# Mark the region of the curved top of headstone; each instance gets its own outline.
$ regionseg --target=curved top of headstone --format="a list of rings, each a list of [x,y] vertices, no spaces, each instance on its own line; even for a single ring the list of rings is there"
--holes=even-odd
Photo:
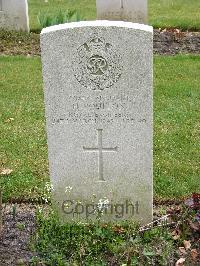
[[[42,34],[61,30],[77,28],[86,27],[121,27],[128,28],[145,31],[149,32],[153,32],[153,28],[152,26],[136,23],[120,21],[115,21],[101,20],[98,20],[94,21],[89,21],[73,22],[57,25],[48,27],[43,29],[41,33]]]

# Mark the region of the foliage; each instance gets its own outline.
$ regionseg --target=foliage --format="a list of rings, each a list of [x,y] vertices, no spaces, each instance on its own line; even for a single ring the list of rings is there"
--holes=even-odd
[[[78,21],[83,20],[84,20],[79,13],[75,10],[67,10],[66,12],[62,12],[60,9],[59,12],[53,16],[49,15],[50,14],[39,13],[38,17],[38,21],[41,28],[44,28],[49,26],[61,24],[65,23]]]
[[[138,233],[138,227],[135,223],[125,222],[114,224],[109,223],[105,224],[101,224],[97,222],[91,223],[72,223],[62,224],[59,220],[56,214],[51,211],[49,215],[45,215],[40,209],[37,214],[37,232],[35,236],[32,240],[32,246],[39,256],[32,259],[34,265],[40,262],[44,263],[46,265],[95,265],[112,265],[111,262],[117,265],[166,265],[168,260],[173,254],[172,248],[173,244],[173,240],[168,231],[164,228],[154,228],[147,232]]]
[[[101,223],[97,216],[97,221],[61,223],[56,213],[52,208],[46,209],[39,208],[36,215],[37,227],[36,232],[31,241],[31,246],[38,256],[32,258],[33,265],[38,265],[41,263],[45,265],[115,265],[136,265],[174,265],[178,266],[181,261],[186,262],[186,265],[199,265],[200,260],[200,195],[196,193],[179,205],[165,206],[166,214],[163,216],[157,211],[157,218],[152,223],[140,227],[139,225],[130,221],[123,221],[116,223]]]

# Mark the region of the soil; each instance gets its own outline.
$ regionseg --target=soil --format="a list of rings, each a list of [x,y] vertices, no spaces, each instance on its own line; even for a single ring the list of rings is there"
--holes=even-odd
[[[0,46],[0,55],[18,55],[35,56],[39,56],[40,54],[40,48],[39,44],[40,42],[40,35],[35,33],[31,33],[29,34],[18,32],[14,32],[0,31],[0,41],[1,39]]]
[[[166,29],[164,30],[154,30],[154,54],[166,55],[185,54],[191,53],[194,54],[200,54],[200,32],[182,32],[177,29]],[[40,48],[39,44],[40,42],[40,38],[39,34],[35,33],[31,33],[29,34],[13,32],[0,31],[0,37],[1,41],[0,46],[0,55],[17,55],[36,56],[40,56]]]
[[[3,206],[3,226],[2,230],[0,234],[0,266],[20,266],[31,265],[31,258],[38,255],[31,250],[30,242],[31,238],[34,234],[36,227],[36,221],[35,217],[36,211],[39,205],[27,204],[24,203],[20,204],[7,204],[7,206]],[[169,204],[167,201],[165,205],[161,204],[154,206],[154,221],[164,216],[163,215],[163,209],[167,212],[170,210],[179,210],[178,202]],[[200,261],[198,260],[193,265],[199,265]],[[48,211],[48,207],[46,204],[44,211]],[[191,240],[192,246],[195,242],[195,240]]]
[[[28,265],[29,265],[30,260],[34,253],[30,251],[29,244],[30,238],[33,234],[35,229],[35,216],[36,206],[23,204],[19,205],[17,203],[16,207],[16,211],[14,213],[14,205],[9,205],[4,208],[3,213],[3,228],[0,234],[0,265],[3,266]]]
[[[174,29],[170,30],[164,30],[162,31],[158,30],[154,30],[154,54],[166,55],[185,54],[190,54],[188,53],[196,54],[200,54],[200,32],[181,32],[181,31],[177,29]]]

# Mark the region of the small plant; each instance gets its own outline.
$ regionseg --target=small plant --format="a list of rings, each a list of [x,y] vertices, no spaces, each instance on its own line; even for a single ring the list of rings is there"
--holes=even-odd
[[[60,10],[56,15],[52,16],[47,14],[41,13],[38,14],[37,19],[38,17],[38,22],[41,28],[43,28],[55,25],[71,22],[74,22],[84,20],[84,18],[80,15],[78,11],[74,10],[68,10],[64,12]]]
[[[180,205],[174,205],[166,208],[166,214],[148,224],[141,226],[131,221],[121,221],[113,223],[104,223],[99,220],[102,214],[103,209],[107,207],[108,199],[101,199],[98,205],[97,220],[95,221],[63,223],[60,221],[58,216],[51,206],[47,211],[39,208],[36,216],[37,230],[31,241],[32,247],[38,256],[32,258],[33,265],[38,265],[42,263],[46,265],[57,265],[61,266],[70,265],[130,265],[174,265],[178,265],[182,262],[186,261],[187,265],[199,265],[200,260],[199,253],[200,213],[199,209],[200,199],[200,195],[196,193]],[[71,191],[72,187],[66,187],[66,193]],[[161,213],[165,212],[162,206]],[[51,187],[47,184],[48,191]]]
[[[23,231],[25,228],[25,224],[21,223],[17,223],[16,226],[20,231]]]
[[[15,222],[16,216],[16,205],[15,203],[12,209],[12,213],[13,219]]]
[[[139,227],[134,223],[126,221],[118,223],[99,223],[99,221],[86,223],[81,222],[64,224],[59,221],[57,214],[50,208],[49,210],[49,214],[47,215],[40,209],[36,215],[37,227],[36,233],[32,240],[32,246],[35,252],[39,254],[39,257],[33,257],[32,260],[36,265],[42,262],[46,265],[112,265],[108,263],[113,261],[117,265],[166,265],[168,257],[174,256],[172,249],[173,247],[173,241],[169,231],[167,228],[153,228],[145,232],[139,232]]]

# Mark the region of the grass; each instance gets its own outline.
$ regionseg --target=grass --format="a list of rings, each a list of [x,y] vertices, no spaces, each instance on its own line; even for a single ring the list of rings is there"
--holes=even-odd
[[[33,31],[37,31],[40,29],[39,24],[37,20],[37,17],[39,13],[46,13],[52,16],[52,15],[57,14],[60,10],[64,11],[70,9],[75,9],[79,12],[81,16],[88,20],[94,20],[96,17],[96,11],[95,0],[48,0],[48,3],[46,3],[42,0],[29,0],[29,8],[30,22],[30,26]]]
[[[125,221],[117,223],[100,223],[98,219],[94,222],[84,223],[68,223],[62,224],[59,220],[57,215],[50,208],[48,213],[46,209],[39,209],[36,216],[37,229],[31,240],[31,248],[38,255],[32,258],[33,265],[56,265],[63,266],[72,265],[76,266],[81,265],[94,265],[99,266],[124,265],[164,265],[179,265],[178,261],[183,255],[185,259],[185,265],[198,265],[199,260],[197,256],[199,248],[199,236],[198,232],[194,230],[194,225],[198,225],[198,210],[183,204],[171,210],[171,227],[166,226],[166,221],[158,224],[150,228],[146,227],[142,228],[130,221]],[[180,254],[180,246],[181,248],[184,253]],[[20,231],[24,229],[20,224]]]
[[[165,57],[156,56],[155,60],[154,81],[154,164],[155,192],[158,197],[178,197],[183,196],[195,191],[200,191],[200,183],[199,151],[198,144],[200,140],[199,102],[200,98],[200,88],[199,90],[200,78],[199,74],[200,68],[200,56],[181,56]]]
[[[156,28],[175,27],[181,28],[185,30],[188,29],[193,29],[195,30],[200,29],[200,1],[194,0],[149,0],[149,23]],[[29,6],[30,26],[33,31],[39,31],[39,25],[37,21],[37,16],[39,12],[43,13],[47,13],[51,15],[56,14],[60,10],[64,11],[68,9],[76,9],[87,20],[92,20],[96,19],[96,0],[48,0],[48,4],[43,0],[29,0]]]
[[[44,118],[44,110],[42,84],[41,67],[40,60],[37,58],[15,57],[1,57],[1,61],[0,104],[2,113],[0,118],[1,136],[0,144],[1,146],[1,166],[11,168],[13,171],[12,175],[0,177],[0,182],[5,188],[4,195],[6,199],[11,199],[16,198],[20,199],[27,198],[33,198],[39,195],[43,186],[44,180],[48,180],[47,159],[47,153]]]
[[[154,83],[155,87],[154,94],[154,193],[156,198],[179,198],[200,190],[199,149],[198,145],[199,141],[199,101],[200,93],[199,89],[200,79],[199,73],[200,69],[200,56],[186,56],[181,55],[173,57],[155,56]],[[0,102],[0,108],[2,112],[0,119],[0,124],[1,132],[0,137],[1,163],[0,168],[12,169],[14,171],[9,175],[0,175],[0,187],[4,187],[4,201],[13,199],[22,200],[32,199],[40,197],[43,192],[44,183],[49,180],[48,175],[47,151],[44,116],[43,92],[42,87],[41,65],[40,58],[37,58],[4,56],[0,58],[1,63]]]
[[[192,0],[149,0],[149,21],[152,26],[156,28],[165,28],[167,27],[180,28],[184,30],[191,29],[195,30],[199,30],[200,28],[200,1]]]
[[[143,234],[138,233],[138,226],[132,223],[125,222],[120,224],[99,224],[98,222],[85,224],[84,223],[62,224],[60,222],[56,215],[51,213],[49,216],[44,218],[44,213],[40,212],[37,216],[37,234],[32,240],[34,251],[38,252],[39,256],[32,258],[33,265],[40,265],[40,263],[46,265],[58,265],[62,266],[71,265],[94,265],[98,266],[115,265],[167,265],[167,261],[174,259],[173,239],[168,230],[164,229],[155,228]]]

